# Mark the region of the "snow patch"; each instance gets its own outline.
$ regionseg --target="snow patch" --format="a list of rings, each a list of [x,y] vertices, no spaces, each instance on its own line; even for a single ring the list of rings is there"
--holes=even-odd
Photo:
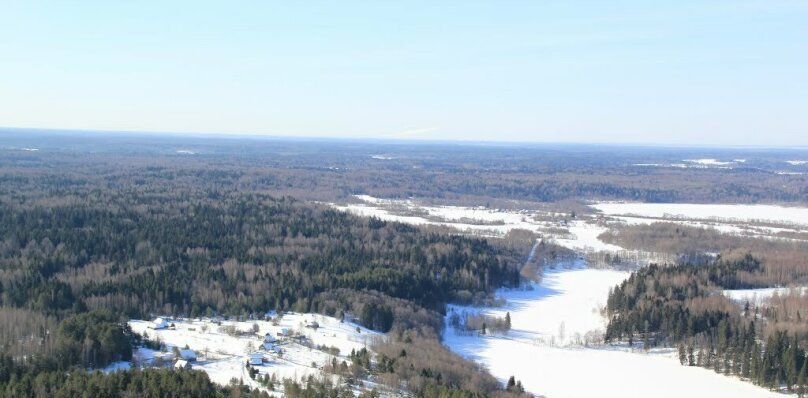
[[[685,159],[684,162],[693,163],[701,165],[710,166],[724,166],[729,165],[733,163],[732,161],[720,161],[716,159],[712,158],[703,158],[701,159]]]
[[[774,288],[743,289],[725,290],[721,292],[727,297],[734,301],[741,303],[749,302],[751,304],[760,304],[770,299],[776,294],[780,296],[793,293],[799,295],[804,295],[808,288],[808,287],[795,287],[791,288],[785,287],[778,287]]]

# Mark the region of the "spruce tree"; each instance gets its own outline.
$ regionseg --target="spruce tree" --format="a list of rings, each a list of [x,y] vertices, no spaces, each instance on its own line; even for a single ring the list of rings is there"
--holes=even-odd
[[[506,387],[506,391],[512,392],[513,391],[516,384],[514,375],[509,377]]]

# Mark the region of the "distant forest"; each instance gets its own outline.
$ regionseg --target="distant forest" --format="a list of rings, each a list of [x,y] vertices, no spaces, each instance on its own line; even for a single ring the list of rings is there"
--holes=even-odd
[[[41,179],[58,178],[70,184],[105,189],[123,185],[145,189],[161,186],[188,191],[204,190],[253,192],[324,201],[343,200],[353,194],[403,198],[412,197],[437,198],[447,201],[504,204],[513,200],[540,202],[591,199],[655,202],[716,202],[739,203],[784,202],[808,204],[808,165],[792,165],[785,161],[805,158],[806,150],[703,149],[574,145],[501,144],[495,145],[336,140],[327,141],[247,138],[215,138],[46,131],[0,130],[0,183],[10,189],[27,187]],[[741,159],[731,166],[709,167],[686,161],[700,158]],[[97,177],[103,177],[104,183],[99,186]]]

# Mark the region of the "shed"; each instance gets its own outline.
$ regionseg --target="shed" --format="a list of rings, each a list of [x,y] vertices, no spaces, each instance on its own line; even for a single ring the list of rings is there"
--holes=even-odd
[[[264,359],[263,354],[259,353],[254,353],[250,355],[249,360],[249,364],[254,366],[259,365],[263,365],[263,361]]]
[[[191,362],[198,360],[197,359],[197,357],[196,352],[190,349],[182,349],[184,350],[180,350],[180,357],[184,360]]]
[[[162,352],[160,353],[156,353],[154,356],[155,359],[159,359],[165,363],[176,360],[175,354],[172,352]]]
[[[152,321],[152,323],[149,327],[156,330],[163,329],[165,329],[169,327],[169,322],[168,322],[163,318],[158,317]]]
[[[183,369],[187,370],[191,369],[191,363],[185,360],[181,359],[175,362],[174,367],[176,369]]]

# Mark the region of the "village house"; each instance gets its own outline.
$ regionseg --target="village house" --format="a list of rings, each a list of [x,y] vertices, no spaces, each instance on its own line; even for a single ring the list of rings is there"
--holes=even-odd
[[[182,349],[184,350],[180,350],[180,357],[184,360],[191,362],[197,361],[197,357],[196,352],[190,349]]]
[[[264,337],[264,343],[274,343],[278,340],[270,333],[266,333]]]
[[[263,365],[264,358],[262,353],[254,353],[250,355],[249,360],[249,364],[252,366],[258,366]]]

